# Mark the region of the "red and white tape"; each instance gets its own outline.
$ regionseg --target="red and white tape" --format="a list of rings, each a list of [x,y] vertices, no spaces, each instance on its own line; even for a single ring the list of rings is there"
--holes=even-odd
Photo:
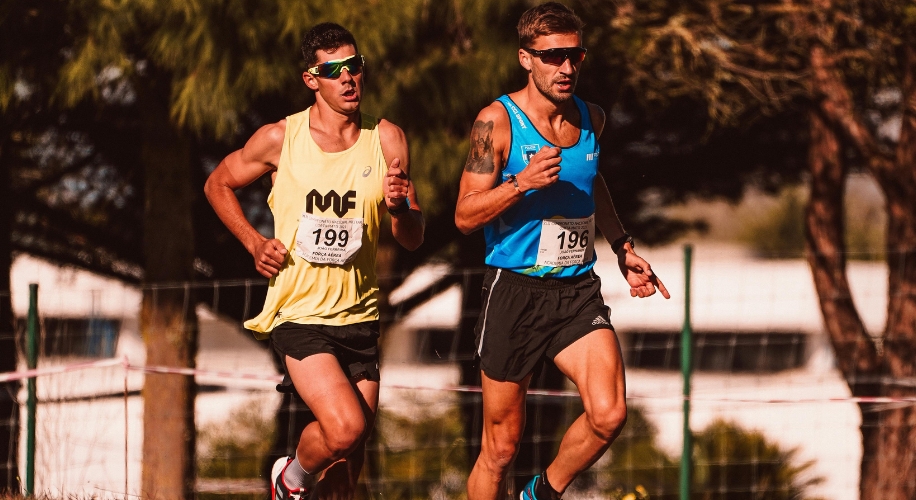
[[[203,370],[198,369],[151,365],[132,365],[127,358],[123,358],[71,364],[16,372],[0,373],[0,383],[89,369],[122,366],[127,370],[149,373],[212,377],[224,379],[269,381],[280,384],[284,376],[275,374],[260,374]],[[627,399],[644,399],[687,400],[695,402],[721,403],[763,404],[847,403],[864,404],[886,404],[899,403],[916,404],[916,397],[854,397],[779,399],[684,397],[657,395],[659,396],[632,394]],[[450,391],[450,392],[479,393],[483,390],[478,386],[451,386],[442,388],[428,387],[416,387],[400,385],[384,385],[388,389]],[[533,396],[562,397],[579,397],[578,391],[530,389],[527,394]]]
[[[772,399],[733,398],[681,397],[661,395],[646,395],[632,394],[627,396],[627,399],[642,399],[687,400],[697,402],[740,403],[750,404],[755,403],[779,404],[830,403],[872,403],[876,404],[891,403],[916,403],[916,397],[858,397],[824,398]],[[478,393],[483,392],[479,386],[451,386],[444,389],[401,386],[385,386],[388,388],[422,390],[446,390],[455,392]],[[579,397],[578,391],[546,390],[529,389],[527,394],[537,396],[560,397]]]
[[[190,376],[208,376],[218,378],[249,380],[265,380],[280,383],[283,377],[275,374],[256,374],[220,371],[214,371],[175,367],[148,365],[133,365],[125,358],[123,359],[112,359],[35,369],[16,372],[0,373],[0,383],[63,373],[96,368],[103,368],[115,366],[123,366],[126,370],[140,371],[149,373],[170,374],[176,374]]]
[[[17,372],[9,372],[0,374],[0,383],[13,381],[49,375],[75,371],[88,369],[122,365],[124,361],[115,359],[101,361],[89,362],[57,366],[46,368],[34,369]]]

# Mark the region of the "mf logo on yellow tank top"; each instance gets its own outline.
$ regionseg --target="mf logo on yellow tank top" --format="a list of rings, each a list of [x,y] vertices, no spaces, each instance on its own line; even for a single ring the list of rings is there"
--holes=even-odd
[[[338,217],[342,217],[347,214],[350,209],[356,208],[355,199],[357,193],[353,190],[349,190],[342,197],[333,190],[329,191],[326,195],[322,195],[314,189],[307,194],[306,207],[306,213],[313,214],[313,207],[317,205],[317,208],[322,212],[324,212],[333,205],[333,211]]]

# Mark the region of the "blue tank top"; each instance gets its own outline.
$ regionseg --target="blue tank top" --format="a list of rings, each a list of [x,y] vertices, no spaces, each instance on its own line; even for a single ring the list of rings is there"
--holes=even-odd
[[[487,264],[526,275],[546,277],[573,277],[589,272],[597,259],[594,253],[594,213],[593,182],[598,170],[599,148],[586,103],[573,95],[580,114],[581,129],[579,139],[573,146],[561,149],[559,181],[542,190],[529,190],[521,200],[484,227]],[[536,130],[527,117],[506,94],[496,100],[505,106],[509,115],[512,133],[507,163],[501,173],[503,182],[507,181],[511,173],[516,175],[526,167],[530,158],[544,146],[555,147]]]

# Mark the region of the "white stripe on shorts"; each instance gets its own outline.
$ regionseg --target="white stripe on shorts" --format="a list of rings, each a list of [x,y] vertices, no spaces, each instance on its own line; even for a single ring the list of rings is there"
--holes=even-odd
[[[500,267],[497,271],[496,276],[490,288],[487,298],[487,302],[485,306],[483,324],[481,330],[481,336],[480,341],[477,353],[479,357],[481,354],[484,337],[486,329],[488,311],[490,300],[496,285],[500,277],[502,269]]]

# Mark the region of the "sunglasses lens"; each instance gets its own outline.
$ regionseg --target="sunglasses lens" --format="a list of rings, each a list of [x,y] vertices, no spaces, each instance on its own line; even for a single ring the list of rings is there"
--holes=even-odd
[[[330,78],[339,70],[339,66],[334,63],[326,63],[316,67],[317,71],[317,76],[324,78]]]
[[[363,59],[359,56],[353,56],[343,61],[327,62],[314,67],[316,75],[323,78],[338,78],[345,67],[349,74],[354,76],[361,73],[363,66]]]
[[[562,65],[566,58],[566,53],[549,53],[541,55],[541,60],[546,64],[553,65],[557,66]]]
[[[586,53],[583,49],[570,49],[567,56],[573,64],[579,64],[584,60]]]
[[[541,51],[535,51],[537,56],[546,64],[557,66],[562,65],[566,59],[569,59],[572,64],[578,64],[583,61],[586,53],[585,49],[578,47],[566,48],[548,49]]]

